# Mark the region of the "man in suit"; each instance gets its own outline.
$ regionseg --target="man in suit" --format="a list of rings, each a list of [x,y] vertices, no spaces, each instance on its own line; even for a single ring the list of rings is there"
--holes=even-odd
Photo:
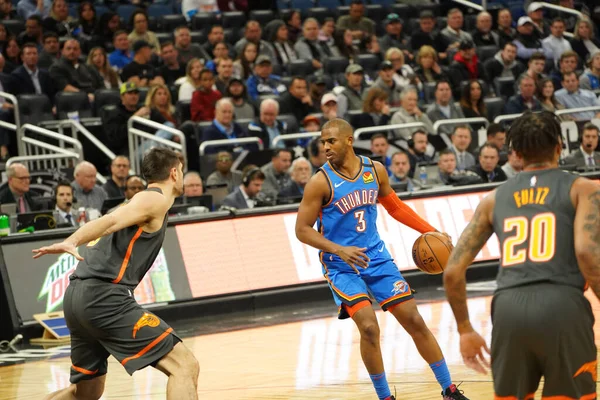
[[[32,43],[26,43],[22,49],[21,57],[23,64],[15,69],[12,73],[16,90],[18,94],[45,94],[53,103],[56,90],[54,83],[47,70],[38,68],[38,48]]]
[[[502,168],[498,166],[499,156],[499,152],[495,145],[487,143],[481,147],[479,158],[479,165],[470,168],[470,171],[474,172],[482,179],[484,183],[499,182],[507,181],[507,177]]]
[[[244,129],[240,125],[233,121],[234,107],[230,99],[227,98],[223,98],[218,100],[215,107],[215,117],[211,126],[205,128],[202,133],[202,142],[214,140],[218,140],[242,138],[248,136]],[[223,150],[228,150],[228,147],[207,147],[206,153],[216,153]],[[230,145],[229,148],[230,148],[234,145]]]
[[[254,167],[247,170],[245,174],[241,185],[238,187],[224,199],[223,204],[225,206],[238,209],[247,209],[256,207],[257,201],[257,195],[260,193],[265,177],[264,173],[259,169]]]
[[[455,126],[454,131],[451,137],[452,145],[448,148],[456,155],[456,169],[459,171],[464,171],[476,165],[476,161],[475,158],[468,150],[472,140],[469,126],[459,125],[460,126]]]
[[[104,88],[104,80],[96,70],[79,61],[81,54],[81,50],[79,42],[74,39],[68,39],[64,44],[61,59],[55,63],[50,67],[49,72],[56,86],[57,90],[71,92],[77,92],[82,91],[88,93],[88,97],[93,101],[93,94],[95,90]]]
[[[312,170],[310,162],[304,157],[299,157],[293,161],[289,171],[291,176],[291,182],[279,192],[278,199],[280,202],[289,203],[299,203],[302,198],[304,191],[306,185],[310,179]]]
[[[580,136],[580,145],[579,149],[571,153],[565,160],[565,164],[575,164],[578,168],[595,169],[600,167],[600,152],[595,151],[598,145],[599,128],[592,123],[586,123]]]
[[[74,201],[74,192],[69,182],[65,181],[59,181],[54,189],[55,210],[58,214],[56,222],[57,226],[62,227],[78,227],[77,214],[71,209]]]
[[[11,165],[7,168],[6,172],[8,179],[8,184],[1,189],[0,190],[0,204],[16,204],[17,214],[25,213],[40,210],[41,205],[37,203],[35,199],[30,192],[30,186],[31,178],[28,169],[24,164],[16,163]]]

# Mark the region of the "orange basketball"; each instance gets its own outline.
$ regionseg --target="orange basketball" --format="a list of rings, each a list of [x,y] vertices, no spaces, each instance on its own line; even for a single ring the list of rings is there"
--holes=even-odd
[[[413,245],[412,252],[412,256],[415,263],[418,268],[425,273],[434,275],[443,273],[453,248],[451,241],[444,235],[438,232],[429,232],[420,236]]]

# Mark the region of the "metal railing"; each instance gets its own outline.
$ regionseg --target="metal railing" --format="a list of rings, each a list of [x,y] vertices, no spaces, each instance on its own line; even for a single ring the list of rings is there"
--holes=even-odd
[[[587,16],[579,11],[569,8],[548,3],[546,2],[538,1],[536,2],[542,6],[542,7],[559,11],[569,14],[572,14],[576,16],[580,19],[585,18],[587,18]]]
[[[200,156],[204,156],[206,148],[210,147],[227,146],[232,146],[250,144],[257,143],[259,150],[263,150],[264,146],[262,140],[256,137],[248,137],[246,138],[225,139],[217,140],[205,141],[199,146],[199,150]]]
[[[312,139],[312,138],[320,136],[321,132],[319,131],[320,132],[316,132],[296,133],[290,134],[280,135],[274,138],[272,142],[272,147],[276,147],[276,145],[280,142],[284,141],[283,142],[309,138]]]
[[[600,106],[589,106],[587,107],[571,108],[554,111],[557,116],[568,114],[575,114],[573,113],[592,111],[600,112]]]
[[[14,120],[15,122],[14,124],[2,121],[0,121],[0,127],[6,128],[15,131],[17,139],[17,146],[19,154],[25,154],[22,152],[24,149],[19,139],[18,129],[20,126],[20,114],[18,102],[16,96],[6,92],[0,91],[0,97],[10,101],[13,105]]]
[[[109,159],[112,161],[116,156],[111,150],[86,128],[85,128],[81,122],[74,120],[67,119],[59,121],[58,128],[58,132],[61,134],[66,135],[64,131],[66,127],[71,128],[71,135],[73,138],[78,139],[78,134],[82,135],[88,140],[102,153]]]
[[[486,118],[482,117],[474,117],[472,118],[467,118],[445,119],[436,121],[433,125],[433,128],[436,133],[440,133],[438,131],[441,126],[448,125],[462,125],[466,124],[468,125],[474,123],[483,123],[487,127],[489,126],[489,122]]]
[[[494,123],[500,123],[504,121],[508,121],[516,119],[523,115],[523,113],[519,113],[517,114],[513,114],[499,115],[494,119]]]
[[[470,1],[464,0],[451,0],[453,1],[460,4],[474,9],[479,11],[483,11],[487,8],[486,5],[486,0],[482,0],[482,5],[477,4]]]
[[[25,138],[28,131],[34,132],[37,135],[46,138],[52,139],[58,143],[58,146],[53,146],[53,151],[59,153],[65,150],[65,145],[67,144],[71,145],[74,150],[73,152],[77,153],[82,161],[83,159],[83,148],[81,142],[71,137],[43,128],[30,124],[26,124],[18,128],[19,136],[22,140]],[[37,145],[33,145],[25,141],[24,145],[25,153],[22,155],[31,155],[48,154],[48,148],[44,148]]]
[[[21,138],[26,150],[31,150],[37,154],[29,154],[19,157],[28,157],[29,166],[30,170],[46,170],[66,168],[74,166],[68,163],[67,163],[65,158],[70,159],[74,157],[78,160],[83,160],[82,154],[75,151],[70,150],[38,140],[34,138],[24,136]]]
[[[133,116],[128,121],[129,155],[132,169],[138,173],[140,172],[141,162],[145,151],[157,145],[161,145],[181,153],[186,160],[187,158],[187,151],[185,134],[180,130],[137,116]],[[174,141],[162,138],[146,132],[134,127],[134,123],[142,125],[158,130],[163,130],[179,138],[180,142],[178,143]]]
[[[70,161],[73,165],[77,164],[79,160],[79,156],[74,153],[70,154],[62,154],[56,153],[54,154],[49,154],[33,156],[18,156],[9,158],[6,162],[6,168],[15,163],[22,163],[26,165],[29,170],[36,170],[36,166],[38,162],[45,161],[43,162],[61,160],[65,162],[56,164],[64,164],[68,165]]]
[[[354,140],[359,140],[362,133],[367,133],[378,132],[406,128],[422,128],[427,131],[425,123],[419,122],[409,122],[411,123],[397,124],[387,125],[381,126],[377,126],[361,128],[355,130],[354,135]]]

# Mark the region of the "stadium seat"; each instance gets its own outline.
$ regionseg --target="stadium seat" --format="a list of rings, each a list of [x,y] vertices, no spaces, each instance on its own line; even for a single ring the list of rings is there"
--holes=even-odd
[[[278,8],[280,14],[281,16],[284,10],[286,11],[291,10],[292,10],[291,5],[291,0],[278,0],[276,1],[277,5],[277,10]]]
[[[79,118],[89,118],[93,116],[91,105],[86,92],[80,91],[82,92],[58,92],[55,98],[55,103],[57,111],[57,118],[60,120],[69,118],[68,114],[72,112],[78,112]]]
[[[345,73],[345,70],[349,64],[348,58],[344,57],[330,57],[325,60],[323,67],[325,74],[330,75],[336,76],[336,75],[341,73]]]
[[[274,14],[272,10],[251,10],[249,14],[249,19],[258,21],[263,27],[266,26],[267,23],[271,21],[275,18]]]
[[[120,94],[117,89],[100,89],[95,91],[94,96],[94,108],[96,117],[101,117],[101,112],[102,108],[106,105],[118,105],[121,101]]]
[[[404,21],[408,20],[410,18],[418,18],[418,14],[417,10],[410,5],[401,3],[395,3],[397,4],[392,4],[390,7],[391,12],[394,13],[398,14]]]
[[[369,73],[377,73],[379,69],[381,63],[379,59],[376,55],[372,54],[361,54],[356,58],[356,63],[362,66],[365,71]]]
[[[198,147],[202,142],[202,140],[203,130],[208,127],[212,125],[212,121],[205,121],[197,123],[196,128],[197,141]]]
[[[298,75],[301,76],[306,77],[314,72],[314,69],[311,61],[307,60],[294,60],[289,63],[288,68],[290,76],[294,76]]]
[[[227,28],[229,29],[224,29],[224,38],[225,42],[233,46],[239,39],[240,38],[239,31],[238,29],[234,28]]]
[[[499,97],[489,97],[484,99],[484,103],[487,109],[488,119],[489,121],[493,121],[497,116],[501,114],[504,108],[505,102],[503,98]]]
[[[239,11],[233,11],[227,12],[222,13],[222,24],[224,29],[233,28],[233,29],[243,27],[246,23],[246,17],[244,13]]]
[[[171,41],[173,41],[173,38],[172,31],[168,31],[170,32],[156,32],[155,34],[158,40],[161,45],[166,42]]]
[[[341,6],[344,2],[340,3],[340,0],[318,0],[317,3],[318,7],[322,7],[326,8],[330,10],[334,10]]]
[[[483,63],[487,60],[493,57],[499,50],[500,49],[496,46],[481,46],[477,47],[476,52],[478,56],[480,62]]]
[[[180,26],[186,26],[187,24],[185,17],[182,15],[165,15],[160,18],[160,22],[161,30],[164,32],[173,33],[174,29]]]
[[[497,96],[507,99],[515,94],[515,82],[514,78],[510,77],[498,77],[494,79],[494,85],[495,91]]]
[[[464,25],[463,29],[468,32],[475,30],[476,26],[476,21],[477,15],[475,14],[469,14],[464,16]]]
[[[191,39],[193,43],[196,43],[201,45],[207,42],[207,33],[204,31],[193,31],[191,32],[190,33]]]
[[[436,20],[436,25],[439,30],[443,30],[447,25],[447,17],[443,16],[444,17],[437,17]]]
[[[124,23],[129,25],[129,21],[131,17],[131,16],[138,7],[130,4],[122,4],[118,6],[117,5],[116,12]]]
[[[8,20],[3,20],[2,23],[5,27],[8,32],[12,35],[17,36],[22,32],[25,30],[25,23],[23,20],[15,19],[12,19]]]
[[[173,10],[171,6],[164,4],[159,4],[153,3],[155,4],[150,4],[147,9],[147,13],[149,17],[154,17],[158,19],[162,18],[161,17],[169,15],[173,13]]]
[[[96,11],[96,18],[98,18],[110,11],[110,9],[104,5],[99,4],[95,4],[94,6]]]
[[[317,6],[316,1],[317,0],[291,0],[291,8],[298,9],[302,12],[304,12],[310,8],[315,7]]]
[[[191,101],[178,101],[174,104],[176,104],[176,116],[177,114],[179,121],[178,119],[179,124],[183,124],[184,122],[192,120],[191,119],[191,114],[190,105]]]
[[[300,10],[296,10],[289,8],[283,8],[285,9],[279,8],[278,12],[279,16],[279,18],[285,21],[287,21],[292,13]],[[277,0],[279,1],[281,0]]]
[[[324,23],[325,19],[332,16],[332,14],[331,10],[325,7],[314,7],[307,10],[307,17],[311,18],[315,18],[321,25]]]
[[[366,16],[374,21],[376,25],[381,25],[381,21],[383,21],[387,15],[386,10],[381,4],[370,4],[366,6],[365,12]]]
[[[343,16],[349,14],[350,8],[349,6],[339,6],[341,7],[337,7],[336,11],[337,17]]]
[[[48,97],[45,95],[29,94],[31,95],[21,95],[16,97],[19,105],[20,120],[21,124],[30,123],[36,125],[43,121],[47,121],[54,120],[54,116],[52,112],[52,105]]]
[[[192,30],[197,31],[204,31],[207,35],[213,25],[221,24],[213,13],[196,13],[192,18]]]
[[[423,84],[424,94],[424,99],[426,104],[431,104],[435,102],[435,96],[436,82],[427,82]]]
[[[418,13],[416,9],[415,8],[415,12],[414,17],[418,17],[420,12],[427,10],[431,11],[434,15],[434,16],[438,17],[442,15],[442,6],[441,4],[433,3],[422,3],[424,4],[419,4],[418,9]]]
[[[234,121],[241,126],[245,132],[248,132],[248,125],[255,120],[252,118],[246,118],[242,119],[238,119]]]
[[[299,133],[300,131],[298,122],[295,117],[294,115],[288,114],[278,115],[277,120],[279,120],[287,123],[288,127],[288,133]]]

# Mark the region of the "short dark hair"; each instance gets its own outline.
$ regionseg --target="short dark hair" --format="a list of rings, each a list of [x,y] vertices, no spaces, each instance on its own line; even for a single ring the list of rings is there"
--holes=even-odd
[[[25,49],[28,48],[35,48],[37,51],[37,45],[31,42],[26,42],[21,48],[21,55]]]
[[[435,91],[437,91],[439,87],[440,84],[448,84],[452,89],[452,85],[451,85],[449,80],[445,79],[441,79],[437,81],[435,85]]]
[[[501,124],[497,123],[493,123],[489,125],[487,129],[487,136],[490,137],[495,137],[497,133],[504,132],[505,132],[505,130],[503,126]]]
[[[569,50],[564,52],[563,52],[559,58],[559,63],[563,62],[565,59],[574,57],[575,58],[578,60],[579,60],[579,56],[575,51]]]
[[[445,155],[451,155],[455,157],[456,159],[456,155],[451,149],[447,148],[445,149],[444,149],[440,152],[439,153],[439,158],[440,158]]]
[[[564,26],[565,22],[563,18],[559,17],[556,17],[552,20],[551,25],[552,25],[557,22],[563,23]]]
[[[387,136],[382,133],[377,133],[373,135],[370,140],[372,144],[376,139],[384,138],[387,143],[388,141],[388,140]]]
[[[295,76],[293,76],[291,80],[289,85],[292,86],[296,80],[299,80],[304,81],[308,86],[308,82],[307,79],[301,76],[297,75]]]
[[[416,129],[411,135],[411,139],[415,140],[414,139],[417,134],[422,134],[427,136],[427,132],[421,129]]]
[[[121,30],[117,30],[113,35],[113,40],[117,37],[124,34],[127,35],[128,35],[128,32],[124,30],[120,29]]]
[[[126,179],[126,187],[127,189],[127,184],[129,183],[131,179],[137,178],[141,180],[145,187],[146,185],[146,183],[142,176],[134,174],[135,175],[129,175]]]
[[[58,188],[61,187],[67,187],[71,189],[71,193],[73,196],[74,192],[73,188],[68,180],[59,180],[55,186],[54,185],[53,194],[53,200],[56,201],[56,197],[58,193]]]
[[[160,46],[161,51],[162,50],[166,47],[170,46],[174,46],[174,43],[171,41],[167,41],[163,42]]]
[[[290,153],[288,154],[292,155],[292,151],[290,149],[286,148],[278,148],[274,150],[273,150],[272,154],[272,158],[276,158],[277,157],[283,152]]]
[[[470,126],[462,124],[463,125],[455,125],[453,130],[452,135],[456,133],[457,130],[461,129],[465,129],[469,131],[471,131],[471,130]]]
[[[43,42],[44,42],[49,38],[54,38],[58,40],[59,38],[58,34],[52,31],[51,31],[43,34]]]
[[[392,154],[391,159],[392,160],[397,156],[399,155],[406,156],[409,161],[410,161],[410,159],[409,154],[405,151],[403,149]]]
[[[350,4],[350,6],[355,5],[364,5],[363,1],[361,0],[352,0]]]
[[[214,76],[214,72],[210,69],[206,68],[203,68],[200,72],[199,77],[201,78],[203,74],[209,73]]]
[[[593,124],[595,123],[587,122],[583,127],[582,131],[589,130],[596,130],[597,133],[600,133],[600,129],[597,125]]]
[[[148,183],[148,184],[165,181],[169,176],[172,168],[177,168],[180,163],[183,163],[181,155],[170,149],[155,147],[148,151],[148,152],[144,157],[141,168],[142,175]]]
[[[546,61],[546,58],[544,54],[540,52],[534,52],[529,59],[529,62],[531,62],[535,60],[541,60]]]
[[[510,128],[507,133],[507,142],[510,148],[514,149],[517,153],[521,155],[526,162],[542,162],[552,160],[554,157],[556,147],[562,143],[561,129],[560,123],[554,113],[546,111],[533,113],[527,110],[523,115],[513,121]]]
[[[32,15],[28,17],[27,20],[32,20],[36,21],[38,25],[41,25],[42,23],[42,18],[38,15]]]
[[[215,24],[211,26],[209,32],[207,33],[211,34],[215,28],[219,28],[223,29],[223,26],[221,25]]]
[[[503,49],[507,47],[508,46],[510,46],[516,48],[518,47],[512,42],[506,42],[504,46],[503,45]]]
[[[579,78],[576,72],[575,71],[571,71],[571,72],[564,73],[562,79],[563,82],[568,76],[574,75],[578,80]]]
[[[479,152],[480,156],[482,154],[484,149],[487,148],[494,149],[499,156],[499,150],[494,144],[487,142],[483,144],[480,149]]]

